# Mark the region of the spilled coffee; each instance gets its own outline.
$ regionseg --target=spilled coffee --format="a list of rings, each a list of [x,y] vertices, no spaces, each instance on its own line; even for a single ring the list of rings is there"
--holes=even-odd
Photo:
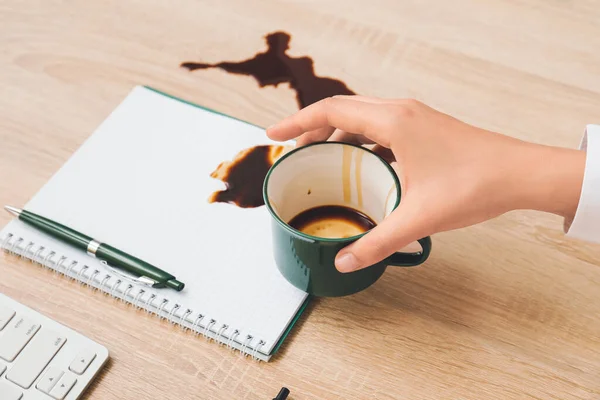
[[[325,206],[320,206],[303,211],[292,219],[288,224],[295,229],[309,235],[322,238],[346,238],[355,236],[366,232],[377,225],[373,220],[363,213],[350,207],[333,205],[327,205]]]
[[[227,203],[234,204],[242,208],[256,208],[264,205],[264,200],[262,194],[262,187],[264,179],[274,162],[284,154],[293,148],[289,146],[266,145],[258,145],[244,150],[238,153],[232,161],[224,161],[211,173],[211,177],[219,179],[225,183],[226,189],[215,192],[209,198],[209,203]]]

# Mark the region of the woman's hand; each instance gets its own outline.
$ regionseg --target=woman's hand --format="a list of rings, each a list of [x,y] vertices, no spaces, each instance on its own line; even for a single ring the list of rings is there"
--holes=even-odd
[[[298,147],[316,141],[334,140],[365,144],[375,144],[391,151],[396,161],[394,165],[402,186],[402,198],[399,207],[388,217],[361,239],[343,249],[336,259],[336,267],[344,273],[372,265],[422,237],[479,223],[514,209],[531,209],[557,214],[569,220],[574,216],[579,200],[585,165],[585,153],[580,151],[537,145],[469,125],[414,100],[389,100],[356,96],[335,96],[310,105],[268,129],[267,134],[271,139],[282,141],[297,138]]]

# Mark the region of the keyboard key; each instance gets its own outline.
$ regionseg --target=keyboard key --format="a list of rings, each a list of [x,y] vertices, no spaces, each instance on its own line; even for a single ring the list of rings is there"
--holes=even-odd
[[[0,306],[0,331],[2,331],[9,321],[14,317],[15,313],[14,311],[6,307],[2,306]]]
[[[4,365],[0,364],[0,378],[4,372],[5,371],[7,367]]]
[[[51,390],[50,395],[58,400],[62,400],[68,393],[77,381],[73,375],[69,374],[65,374],[61,379],[57,385]]]
[[[75,358],[69,367],[71,371],[79,375],[83,374],[88,367],[95,358],[96,356],[95,352],[88,350],[84,350]]]
[[[39,390],[47,394],[50,394],[51,389],[55,386],[64,373],[61,369],[54,367],[50,367],[37,384],[36,387]]]
[[[41,330],[22,353],[6,376],[7,379],[27,390],[67,340],[64,336],[51,331]]]
[[[0,337],[0,357],[8,362],[12,362],[25,346],[37,332],[40,328],[39,324],[28,318],[22,317],[16,317],[10,322]]]
[[[2,400],[20,400],[23,394],[21,390],[17,387],[7,382],[2,380],[0,383],[0,394],[2,394]]]

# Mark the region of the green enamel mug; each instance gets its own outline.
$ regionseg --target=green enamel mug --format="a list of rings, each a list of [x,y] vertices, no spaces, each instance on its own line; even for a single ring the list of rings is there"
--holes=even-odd
[[[272,218],[272,237],[275,262],[280,273],[294,286],[312,295],[320,297],[334,297],[350,295],[366,289],[378,280],[389,266],[407,267],[420,265],[428,258],[431,250],[431,238],[427,237],[418,240],[418,252],[397,252],[382,261],[363,269],[348,273],[340,273],[334,266],[335,257],[341,249],[365,235],[368,231],[349,237],[320,237],[307,234],[292,227],[289,222],[301,212],[320,206],[345,206],[361,212],[377,224],[387,216],[401,203],[401,187],[399,179],[390,164],[371,150],[361,146],[339,142],[319,142],[293,149],[277,160],[268,172],[263,185],[263,195],[266,206]]]

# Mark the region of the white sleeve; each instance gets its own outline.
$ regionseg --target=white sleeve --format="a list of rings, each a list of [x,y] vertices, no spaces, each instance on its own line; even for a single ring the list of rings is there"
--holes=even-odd
[[[578,206],[574,217],[572,221],[565,220],[564,228],[567,236],[587,241],[600,243],[600,125],[587,125],[580,147],[581,150],[586,151],[586,162],[582,189]]]

